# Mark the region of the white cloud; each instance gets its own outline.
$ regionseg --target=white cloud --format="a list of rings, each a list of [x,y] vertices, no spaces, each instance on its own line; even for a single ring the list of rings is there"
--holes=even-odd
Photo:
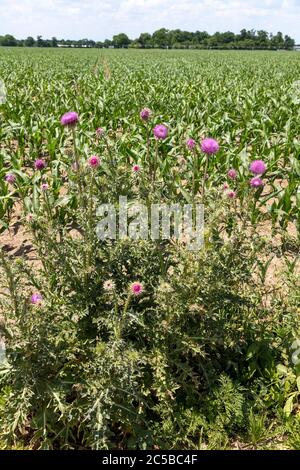
[[[111,37],[118,32],[125,32],[132,38],[138,36],[140,32],[152,32],[162,26],[170,29],[177,28],[189,30],[206,30],[210,33],[217,31],[231,30],[237,33],[241,28],[252,29],[264,29],[271,32],[281,31],[285,34],[289,34],[300,43],[300,0],[169,0],[47,0],[0,0],[0,34],[10,33],[19,38],[31,35],[35,36],[40,34],[47,38],[53,36],[78,39],[84,37],[100,40]]]

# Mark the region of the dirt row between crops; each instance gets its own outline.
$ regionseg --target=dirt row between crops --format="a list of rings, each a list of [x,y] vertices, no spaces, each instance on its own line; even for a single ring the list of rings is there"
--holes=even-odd
[[[38,257],[37,252],[32,243],[32,236],[26,229],[22,223],[20,213],[21,212],[17,209],[11,218],[12,222],[9,229],[8,229],[0,235],[0,244],[9,257],[16,258],[21,257],[36,267],[40,267],[41,263]],[[274,255],[267,272],[266,279],[266,287],[272,289],[282,286],[282,275],[285,268],[286,267],[284,259],[279,255],[280,239],[280,235],[271,238],[271,224],[268,222],[264,222],[260,227],[259,234],[269,240],[274,250]],[[288,235],[296,240],[297,236],[297,230],[294,224],[289,223],[288,228]],[[299,253],[299,248],[297,254],[297,250],[291,250],[284,255],[292,262]],[[300,269],[299,263],[295,270],[299,273]]]

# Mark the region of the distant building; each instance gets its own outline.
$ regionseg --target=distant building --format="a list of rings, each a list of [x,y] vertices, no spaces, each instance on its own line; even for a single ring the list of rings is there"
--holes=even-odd
[[[294,47],[295,52],[296,51],[300,51],[300,44],[296,44]]]
[[[84,44],[59,44],[61,43],[57,44],[58,47],[63,48],[91,48],[92,46]]]

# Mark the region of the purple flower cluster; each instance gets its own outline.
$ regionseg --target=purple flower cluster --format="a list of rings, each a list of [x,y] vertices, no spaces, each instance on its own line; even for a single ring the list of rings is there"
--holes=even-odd
[[[63,126],[74,127],[77,123],[79,121],[79,117],[77,113],[73,111],[71,111],[66,113],[61,117],[60,121]]]
[[[260,160],[255,160],[253,161],[252,161],[249,167],[250,172],[254,175],[256,175],[254,177],[250,179],[249,184],[253,189],[261,188],[265,185],[261,177],[267,170],[267,166],[264,161]],[[227,175],[229,179],[234,180],[236,179],[238,174],[236,170],[232,168],[228,171]],[[226,188],[227,190],[228,186],[226,183]],[[228,191],[227,195],[230,197]]]
[[[42,302],[43,298],[41,294],[39,293],[34,293],[31,297],[30,302],[32,303],[30,304],[36,305],[40,305]]]
[[[41,159],[37,159],[34,164],[35,169],[40,171],[44,169],[46,166],[46,165],[45,161]]]
[[[249,184],[250,182],[251,187],[256,188],[263,187],[264,185],[263,180],[259,177],[254,177],[250,180]]]
[[[196,141],[194,139],[190,138],[188,140],[187,138],[186,144],[189,150],[191,150],[195,148],[196,146]]]
[[[148,108],[143,108],[140,113],[140,118],[144,121],[148,121],[152,114],[152,111]]]
[[[101,161],[99,157],[95,155],[91,156],[88,160],[88,164],[91,168],[95,169],[96,168],[101,164]]]
[[[206,138],[202,140],[201,144],[201,148],[202,152],[208,155],[216,154],[219,150],[219,144],[215,139],[211,138]]]
[[[144,290],[143,284],[139,282],[135,282],[131,284],[130,289],[131,293],[135,295],[141,295]]]
[[[206,138],[201,141],[200,146],[202,152],[208,155],[210,155],[214,154],[218,152],[220,147],[218,142],[215,139],[211,138]],[[189,150],[193,150],[196,146],[197,144],[195,140],[191,138],[187,138],[186,145]]]
[[[140,166],[136,164],[134,166],[133,164],[132,170],[134,173],[138,173],[140,170]]]
[[[267,171],[267,167],[264,161],[260,160],[256,160],[252,161],[249,167],[250,171],[255,175],[249,182],[250,186],[256,189],[264,186],[264,183],[260,176],[261,176]]]
[[[251,162],[250,167],[249,167],[251,172],[255,175],[262,175],[266,172],[267,168],[266,164],[261,160],[255,160]]]
[[[154,135],[157,140],[163,140],[167,138],[168,134],[168,129],[165,125],[161,124],[159,124],[155,126],[153,130]]]
[[[233,180],[235,180],[237,177],[237,171],[234,169],[230,169],[227,174],[228,178],[229,178]]]
[[[12,173],[8,173],[5,177],[5,181],[11,184],[13,184],[16,180],[16,178],[14,174]]]
[[[230,199],[234,199],[236,196],[236,192],[232,190],[229,190],[227,193],[227,197]]]
[[[96,133],[97,137],[103,137],[103,136],[105,132],[103,128],[100,127],[96,129]]]

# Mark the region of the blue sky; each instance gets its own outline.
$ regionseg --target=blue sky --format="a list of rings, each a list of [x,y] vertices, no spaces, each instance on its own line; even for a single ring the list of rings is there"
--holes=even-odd
[[[112,37],[115,33],[124,32],[131,38],[137,37],[140,32],[151,32],[162,27],[170,29],[180,28],[191,31],[200,30],[205,30],[210,33],[230,30],[238,33],[243,27],[247,29],[264,29],[270,32],[280,31],[293,37],[300,43],[300,0],[124,0],[0,0],[0,35],[11,33],[18,38],[23,38],[29,35],[47,37],[70,38],[75,39],[86,38],[101,40]]]

